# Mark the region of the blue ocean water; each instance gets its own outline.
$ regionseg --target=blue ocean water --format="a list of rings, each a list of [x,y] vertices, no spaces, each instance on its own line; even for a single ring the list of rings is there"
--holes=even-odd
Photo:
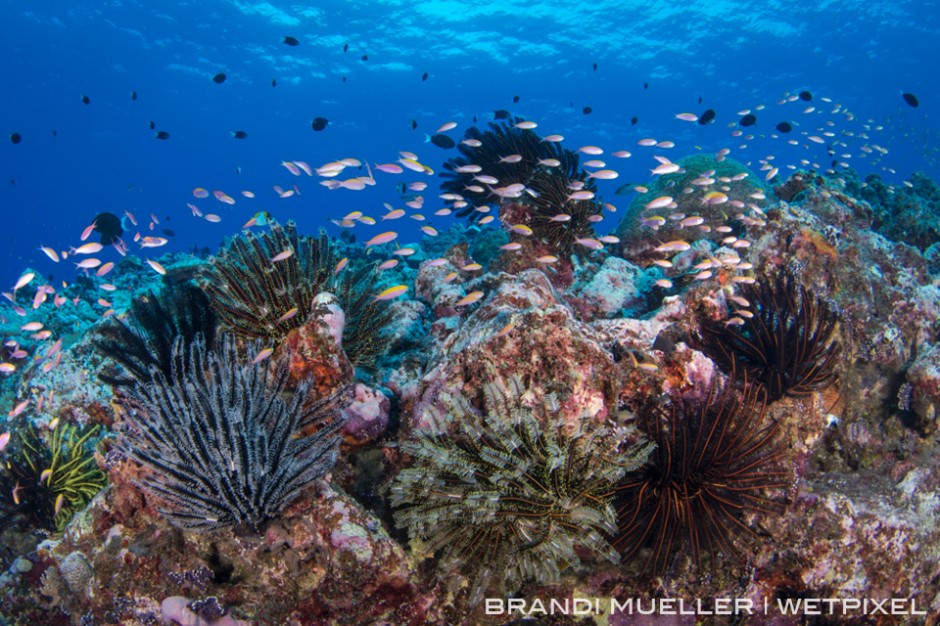
[[[675,142],[672,158],[728,147],[733,157],[753,165],[770,156],[784,175],[803,158],[826,169],[836,159],[899,186],[916,170],[938,178],[938,42],[940,14],[934,2],[817,1],[579,2],[338,1],[310,3],[231,1],[183,2],[12,2],[2,2],[0,74],[0,208],[3,218],[0,284],[7,291],[26,266],[68,282],[78,275],[70,259],[56,265],[39,250],[40,244],[67,251],[98,212],[134,213],[145,235],[154,214],[156,235],[169,227],[175,234],[162,252],[217,246],[259,210],[299,222],[304,231],[318,229],[354,210],[379,219],[385,201],[400,207],[399,181],[426,180],[427,216],[440,206],[437,176],[375,174],[378,185],[362,191],[328,190],[315,178],[292,176],[280,163],[297,159],[315,166],[349,156],[371,163],[395,162],[406,149],[435,170],[456,152],[423,141],[446,121],[459,124],[448,134],[458,141],[468,126],[487,122],[498,108],[539,123],[539,132],[564,134],[569,149],[588,144],[633,152],[633,157],[614,164],[621,177],[598,185],[606,201],[628,204],[613,192],[626,182],[645,182],[656,163],[636,142],[647,137]],[[834,158],[805,137],[824,130],[845,141]],[[758,115],[751,140],[730,135],[745,108]],[[191,195],[194,187],[225,191],[237,201],[231,206]],[[714,108],[716,122],[705,126],[675,119],[680,112],[700,113]],[[401,219],[402,242],[421,239],[417,222]],[[194,217],[187,202],[223,218],[216,224]],[[281,200],[271,187],[296,184],[300,194]],[[771,137],[780,121],[796,122],[790,136]],[[777,103],[803,90],[811,92],[814,100]],[[921,105],[914,109],[901,98],[903,92],[916,94]],[[454,217],[428,219],[439,230],[446,229]],[[316,116],[330,120],[323,132],[310,129]],[[101,260],[118,260],[117,252],[107,249]],[[382,222],[358,236],[381,232]],[[298,46],[285,45],[284,36],[296,37]]]

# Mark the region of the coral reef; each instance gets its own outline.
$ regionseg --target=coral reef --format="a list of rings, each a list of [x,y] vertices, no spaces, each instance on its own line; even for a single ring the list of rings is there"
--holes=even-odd
[[[940,256],[930,231],[933,191],[916,176],[908,190],[857,181],[852,173],[797,172],[778,185],[770,162],[762,162],[776,196],[740,164],[701,155],[663,165],[678,171],[655,176],[619,226],[623,247],[563,243],[546,230],[565,224],[556,176],[588,192],[592,181],[560,146],[512,123],[468,134],[471,142],[445,173],[448,209],[482,218],[423,241],[393,269],[376,270],[348,231],[337,241],[306,237],[290,225],[235,239],[213,262],[182,254],[160,258],[168,273],[160,277],[131,256],[122,263],[111,311],[99,302],[97,277],[84,277],[60,291],[37,279],[34,298],[54,297],[31,316],[63,341],[21,333],[23,303],[1,303],[4,371],[0,392],[12,417],[0,432],[12,434],[2,454],[5,523],[0,528],[0,620],[18,624],[156,624],[161,620],[301,626],[360,624],[498,626],[524,621],[557,625],[650,623],[635,615],[549,616],[528,620],[510,611],[489,615],[477,601],[485,591],[529,599],[732,598],[763,600],[856,597],[909,600],[929,614],[908,620],[922,626],[940,616],[940,524],[937,398],[940,391]],[[82,455],[107,469],[110,485],[37,533],[28,508],[11,505],[24,434],[34,427],[48,443],[54,421],[94,431]],[[159,285],[184,283],[193,276],[219,279],[209,301],[236,338],[165,356],[168,339],[184,345],[202,324],[155,319],[172,308]],[[137,383],[111,388],[94,378],[103,356],[88,336],[91,327],[130,311],[123,323],[105,322],[128,362],[112,373]],[[499,190],[501,229],[479,224],[495,212],[481,174],[498,176]],[[584,193],[576,206],[592,229],[611,210]],[[148,330],[138,330],[129,293],[159,293],[139,314]],[[774,613],[751,616],[749,624],[773,626],[799,621]],[[898,210],[922,217],[893,232],[886,216]],[[373,296],[395,283],[414,287],[389,303]],[[277,467],[295,478],[267,486]],[[257,335],[274,341],[264,346],[244,343]],[[644,439],[657,445],[643,462]]]

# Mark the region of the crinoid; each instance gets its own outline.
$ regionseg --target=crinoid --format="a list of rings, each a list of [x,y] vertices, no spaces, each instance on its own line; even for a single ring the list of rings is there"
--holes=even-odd
[[[59,421],[51,432],[41,433],[34,425],[26,425],[19,429],[18,440],[9,451],[0,470],[0,485],[3,489],[3,507],[24,514],[29,521],[43,528],[58,531],[63,530],[75,513],[82,509],[107,483],[107,476],[97,465],[93,448],[89,444],[98,432],[98,426],[87,429],[81,434],[77,426]]]
[[[713,569],[719,556],[737,555],[739,540],[760,540],[761,534],[748,519],[748,515],[780,513],[784,506],[775,494],[790,485],[789,473],[779,465],[785,449],[776,439],[778,424],[765,419],[766,397],[761,387],[744,383],[741,396],[730,380],[721,392],[713,386],[705,399],[696,401],[674,400],[668,404],[654,404],[638,411],[638,426],[656,447],[644,465],[626,475],[618,487],[617,500],[619,527],[614,545],[622,552],[625,561],[638,555],[644,559],[646,569],[662,574],[673,557],[680,553],[689,555],[700,570],[704,554]]]
[[[395,316],[388,301],[377,300],[374,296],[377,274],[372,266],[363,266],[355,269],[349,268],[332,281],[331,289],[337,297],[346,316],[342,339],[343,349],[351,363],[355,366],[374,370],[378,358],[386,351],[388,344],[385,331]]]
[[[520,183],[525,184],[538,166],[538,160],[546,158],[559,158],[560,148],[549,142],[541,142],[537,134],[532,130],[515,127],[521,118],[511,118],[500,123],[490,122],[485,132],[473,126],[466,131],[466,139],[480,141],[480,146],[474,147],[461,143],[457,145],[461,156],[452,158],[445,162],[440,176],[446,180],[440,185],[443,191],[464,196],[468,201],[468,205],[457,211],[456,215],[476,220],[483,214],[475,210],[494,198],[493,194],[476,178],[482,174],[498,179],[497,187]],[[480,170],[472,171],[457,171],[474,165]],[[505,159],[513,155],[521,156],[521,160]]]
[[[106,383],[117,386],[126,386],[150,379],[150,368],[155,367],[169,377],[172,347],[175,339],[181,335],[187,343],[201,333],[210,349],[214,343],[217,319],[205,294],[195,286],[187,283],[176,284],[168,284],[157,294],[150,293],[133,301],[127,321],[112,318],[96,329],[92,341],[96,349],[120,368],[106,367],[98,375]]]
[[[313,298],[329,280],[334,263],[331,245],[324,230],[315,238],[298,235],[294,222],[289,222],[284,226],[273,223],[268,231],[258,234],[250,232],[232,238],[218,256],[212,259],[200,275],[200,281],[210,299],[211,304],[225,326],[241,336],[252,338],[281,338],[292,329],[303,325],[309,313]]]
[[[784,396],[802,396],[824,387],[834,379],[835,367],[841,353],[837,338],[838,318],[828,305],[807,290],[789,273],[775,279],[761,279],[753,285],[745,285],[739,295],[746,300],[752,317],[738,316],[735,324],[712,320],[702,323],[698,336],[693,338],[694,347],[704,352],[726,372],[736,371],[745,373],[748,379],[763,386],[771,403]]]
[[[484,215],[478,209],[495,199],[501,200],[492,188],[503,188],[515,184],[522,184],[525,189],[509,197],[524,207],[523,211],[513,211],[513,218],[532,230],[531,239],[546,245],[556,254],[566,256],[575,251],[574,242],[580,238],[594,237],[593,224],[602,218],[602,205],[591,198],[578,200],[570,197],[575,191],[596,193],[596,184],[581,168],[578,154],[561,147],[560,143],[541,140],[533,130],[517,128],[520,118],[513,118],[500,123],[490,123],[487,132],[473,127],[467,131],[467,138],[479,141],[481,145],[477,147],[460,144],[461,155],[446,162],[444,166],[442,190],[463,196],[469,203],[456,215],[476,220]],[[499,181],[488,188],[479,182],[478,176],[492,176]],[[516,239],[525,240],[523,236],[515,234]]]
[[[585,252],[585,248],[575,245],[578,239],[592,239],[595,235],[594,224],[602,218],[602,205],[590,199],[576,200],[568,198],[573,192],[573,182],[583,183],[579,191],[597,192],[595,183],[583,174],[562,171],[553,173],[539,172],[530,179],[528,187],[533,191],[533,196],[525,201],[531,208],[527,224],[532,230],[533,238],[548,245],[559,256],[567,256],[575,252]]]
[[[330,471],[337,457],[339,420],[330,401],[308,402],[306,381],[297,387],[290,401],[281,396],[289,374],[283,361],[271,371],[268,363],[254,364],[240,354],[231,335],[222,335],[216,350],[209,352],[201,335],[188,348],[180,338],[173,345],[171,376],[166,377],[157,368],[151,368],[151,381],[131,388],[126,399],[132,426],[119,442],[124,454],[153,471],[140,484],[168,505],[160,511],[177,527],[199,531],[234,525],[255,529],[264,521],[277,516],[303,488]],[[304,423],[319,426],[310,436],[297,435]]]
[[[650,450],[648,445],[635,445],[618,456],[608,431],[581,423],[572,434],[559,434],[556,417],[558,405],[554,397],[544,397],[539,414],[521,403],[525,391],[520,380],[514,377],[506,385],[491,383],[484,388],[485,412],[481,415],[464,397],[447,400],[442,409],[453,417],[454,433],[447,433],[440,415],[432,416],[433,430],[417,432],[417,438],[404,442],[402,450],[413,462],[397,476],[390,491],[396,522],[429,551],[440,551],[445,566],[456,566],[472,579],[471,603],[477,603],[489,587],[515,593],[528,579],[548,583],[558,578],[562,570],[579,565],[578,546],[603,559],[616,562],[617,554],[606,538],[616,529],[615,513],[611,503],[613,487],[626,471],[641,464]]]

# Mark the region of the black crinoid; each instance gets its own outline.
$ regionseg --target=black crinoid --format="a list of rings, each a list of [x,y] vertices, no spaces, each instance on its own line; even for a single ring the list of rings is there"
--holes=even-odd
[[[617,554],[607,539],[616,529],[616,517],[611,501],[613,487],[627,471],[641,464],[651,447],[640,443],[618,453],[608,431],[583,422],[571,433],[559,432],[557,401],[549,395],[533,409],[523,405],[524,386],[515,377],[506,384],[489,383],[484,389],[485,410],[482,414],[461,397],[445,400],[441,412],[431,416],[432,428],[403,443],[402,450],[413,462],[397,476],[390,491],[397,524],[407,529],[409,536],[431,552],[440,552],[444,567],[456,566],[472,580],[471,602],[475,604],[489,588],[511,594],[531,579],[543,584],[557,580],[561,572],[581,563],[578,548],[592,552],[597,558],[617,562]],[[447,433],[444,415],[453,420],[453,432]]]
[[[167,505],[160,511],[177,527],[200,531],[229,526],[257,529],[264,521],[276,517],[304,488],[327,473],[335,462],[340,438],[337,434],[340,422],[331,398],[311,403],[307,401],[308,382],[301,383],[288,400],[283,395],[289,372],[283,360],[272,368],[268,362],[253,364],[250,355],[241,355],[231,334],[219,337],[215,351],[208,351],[201,335],[188,347],[180,337],[174,344],[169,377],[155,367],[151,367],[151,381],[131,387],[125,400],[131,426],[118,442],[125,454],[152,471],[140,484]],[[314,433],[305,437],[298,434],[304,424],[315,426]],[[250,352],[260,349],[256,343]]]
[[[720,320],[709,320],[702,324],[697,337],[693,337],[694,347],[704,352],[727,373],[734,371],[745,373],[748,379],[763,386],[771,403],[784,396],[803,396],[829,385],[835,377],[835,366],[841,354],[838,338],[838,318],[830,307],[800,284],[793,275],[786,273],[775,279],[764,278],[739,290],[739,295],[747,300],[748,309],[752,315],[738,317],[733,324]]]
[[[269,230],[259,233],[249,232],[230,238],[226,247],[203,268],[199,279],[209,297],[211,305],[226,328],[241,336],[251,338],[281,338],[292,329],[303,325],[309,313],[314,296],[325,288],[335,264],[329,239],[323,230],[316,238],[300,235],[292,221],[283,226],[273,222]],[[272,259],[289,252],[289,256],[278,261]]]
[[[729,380],[721,391],[713,385],[706,398],[693,401],[681,400],[650,404],[637,412],[638,426],[656,447],[644,465],[626,475],[618,487],[617,504],[619,529],[614,545],[623,553],[624,561],[639,556],[647,569],[662,575],[675,555],[689,555],[700,570],[705,557],[713,570],[720,558],[738,555],[739,543],[760,540],[763,534],[750,517],[783,512],[783,492],[791,481],[789,472],[780,464],[786,448],[777,439],[778,424],[766,417],[766,395],[761,387],[745,383],[741,391]]]
[[[189,283],[167,283],[158,294],[149,293],[134,300],[126,320],[112,318],[96,329],[92,341],[97,351],[111,361],[99,374],[102,381],[115,386],[126,386],[150,380],[150,368],[154,367],[169,377],[173,343],[177,337],[182,337],[187,344],[200,334],[210,348],[214,345],[217,320],[206,296],[200,289]]]
[[[475,221],[483,216],[477,209],[501,200],[491,189],[517,184],[525,185],[526,191],[514,198],[507,198],[504,202],[515,202],[527,208],[523,215],[512,215],[534,231],[532,237],[545,243],[561,254],[571,253],[574,239],[594,237],[593,223],[601,217],[602,205],[593,199],[570,200],[569,196],[577,190],[596,193],[595,182],[581,168],[578,154],[561,147],[560,143],[544,141],[532,130],[517,128],[520,118],[513,118],[499,123],[491,122],[486,132],[474,127],[467,130],[465,138],[482,142],[478,148],[461,143],[458,147],[461,156],[450,159],[444,165],[442,190],[463,196],[469,204],[455,214]],[[476,179],[480,176],[492,176],[499,182],[488,186]],[[477,166],[479,171],[456,171],[469,166]],[[517,161],[505,159],[515,155],[522,158]]]

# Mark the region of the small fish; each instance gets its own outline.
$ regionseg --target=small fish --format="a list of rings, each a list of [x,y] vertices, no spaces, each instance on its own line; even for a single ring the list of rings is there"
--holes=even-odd
[[[221,222],[221,218],[218,214],[206,214],[203,216],[206,221],[214,223],[218,223]]]
[[[511,242],[500,246],[500,250],[511,251],[516,251],[522,249],[522,244],[518,242]]]
[[[590,200],[594,198],[595,196],[594,192],[587,190],[580,190],[572,193],[567,196],[567,201],[579,201]]]
[[[220,84],[224,83],[228,76],[224,73],[216,73],[218,74],[214,75],[212,79],[215,83]]]
[[[2,451],[8,444],[10,440],[10,432],[3,432],[0,436],[0,451]]]
[[[166,131],[160,130],[162,131],[157,131],[155,135],[156,139],[161,140],[166,140],[170,138],[170,134]]]
[[[288,248],[271,258],[271,263],[276,263],[287,259],[291,257],[294,253],[293,249]]]
[[[651,201],[645,205],[645,209],[649,209],[649,210],[667,207],[671,205],[674,201],[674,198],[671,196],[660,196]]]
[[[526,130],[532,130],[538,126],[536,122],[532,121],[522,121],[515,124],[514,127],[519,129]],[[501,119],[497,117],[496,119]]]
[[[757,117],[751,113],[747,113],[739,120],[739,124],[744,127],[752,126],[757,122]]]
[[[399,174],[403,172],[403,168],[398,165],[391,163],[384,164],[375,164],[375,169],[386,173],[393,174]]]
[[[481,299],[484,295],[484,291],[473,291],[468,294],[459,300],[454,304],[455,307],[459,307],[468,306],[476,302]]]
[[[5,363],[0,363],[0,373],[8,374],[16,371],[16,366],[11,363],[3,362]]]
[[[248,135],[246,131],[241,130],[237,130],[235,131],[231,131],[233,138],[238,139],[242,139],[247,138]]]
[[[680,168],[679,164],[669,162],[671,163],[663,163],[651,170],[652,174],[657,175],[662,175],[669,174],[677,172]]]
[[[396,285],[386,289],[374,296],[374,300],[379,301],[384,301],[393,299],[402,295],[408,291],[408,287],[405,285]]]
[[[58,263],[60,260],[59,256],[55,250],[51,248],[43,246],[40,246],[40,250],[50,258],[54,262]]]
[[[299,310],[298,307],[293,307],[278,318],[275,323],[281,323],[289,320],[296,316]]]
[[[701,125],[706,125],[711,123],[715,120],[716,116],[716,112],[712,109],[708,109],[699,117],[698,122]]]
[[[156,261],[150,259],[146,259],[147,264],[156,272],[161,275],[166,275],[166,270],[162,265]]]
[[[595,239],[591,238],[576,238],[575,242],[589,249],[594,250],[598,250],[603,249],[603,244],[599,241]]]
[[[284,36],[283,43],[289,46],[298,46],[300,43],[298,39],[292,36]]]
[[[535,260],[540,263],[545,264],[550,264],[554,263],[558,261],[558,257],[553,255],[544,255],[536,258]]]
[[[256,357],[250,361],[252,365],[256,365],[271,356],[274,352],[274,348],[266,348],[254,356]]]
[[[322,117],[316,117],[311,123],[311,129],[318,132],[325,129],[329,123],[329,119]]]
[[[653,249],[657,252],[681,252],[691,248],[690,244],[681,240],[675,240],[660,245]]]
[[[682,121],[692,122],[696,122],[700,118],[696,114],[692,113],[680,113],[675,115],[675,118]]]
[[[654,146],[658,143],[656,139],[652,138],[643,138],[637,142],[639,146],[649,147]]]
[[[385,261],[378,265],[377,270],[382,271],[396,267],[400,262],[396,259],[390,259]]]
[[[333,273],[334,277],[348,265],[348,258],[344,258],[339,261],[334,269]]]
[[[901,95],[906,104],[913,108],[919,107],[919,100],[915,94],[907,92],[909,93],[902,93]]]
[[[393,231],[382,233],[371,238],[365,245],[367,248],[375,245],[379,245],[393,241],[398,237],[397,233]]]

